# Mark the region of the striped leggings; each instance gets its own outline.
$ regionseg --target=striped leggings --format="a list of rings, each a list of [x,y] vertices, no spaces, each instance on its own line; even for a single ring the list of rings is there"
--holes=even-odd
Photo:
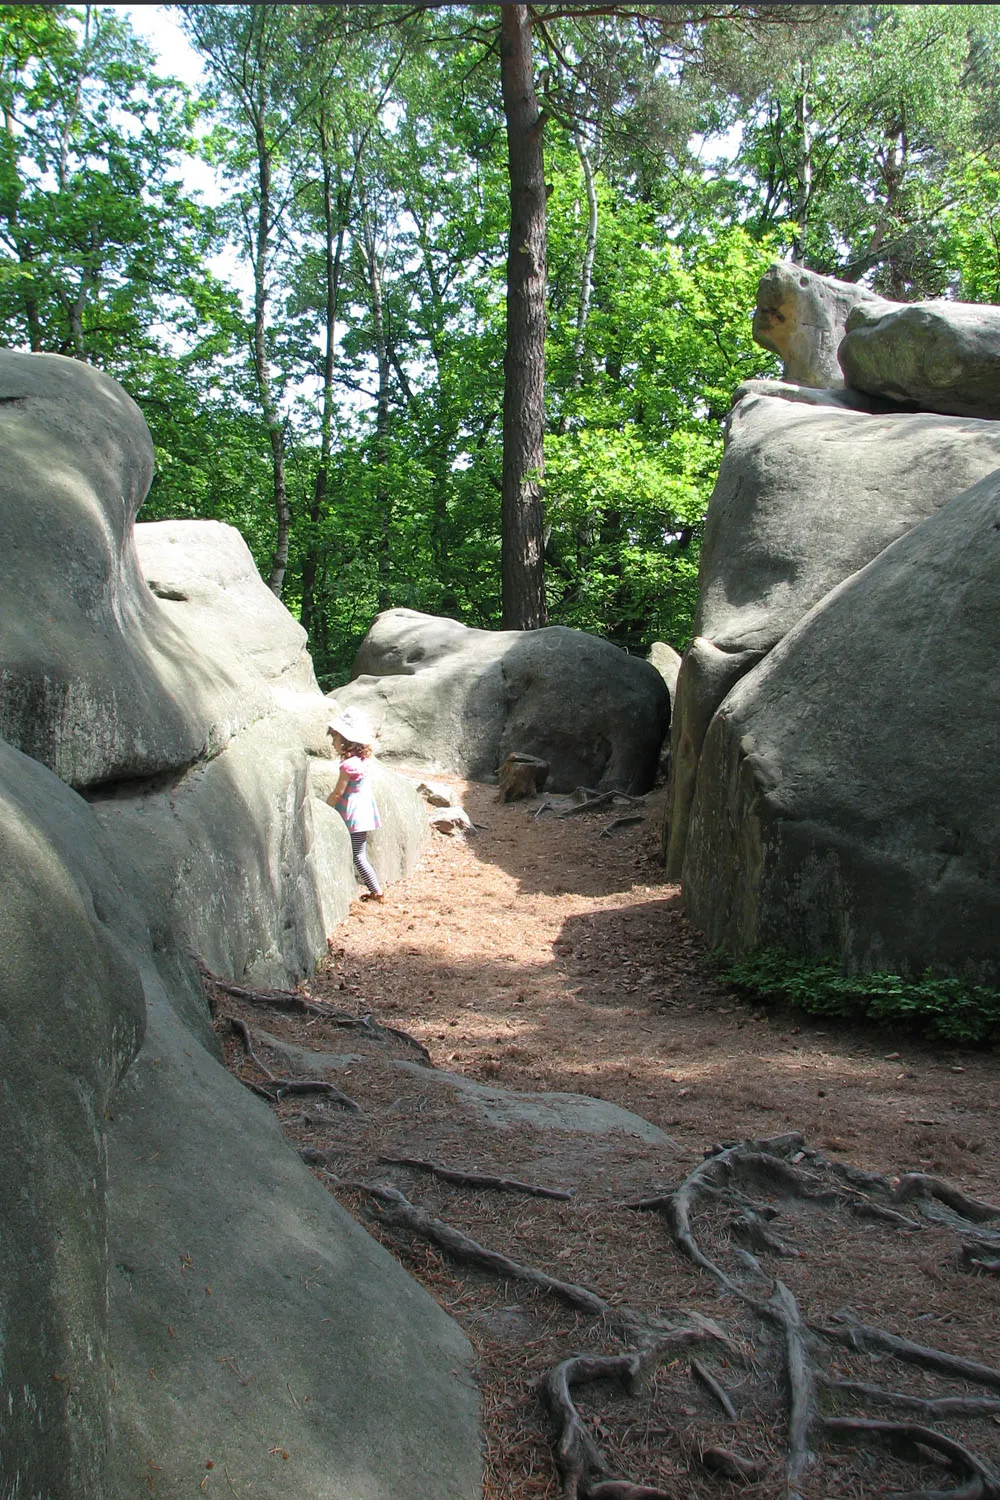
[[[355,870],[372,895],[379,895],[383,892],[381,885],[368,857],[367,850],[368,831],[358,832],[349,830],[352,846]]]

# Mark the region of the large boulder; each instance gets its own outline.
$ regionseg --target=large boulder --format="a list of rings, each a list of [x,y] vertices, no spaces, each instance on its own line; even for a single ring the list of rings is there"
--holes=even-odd
[[[803,387],[834,388],[845,384],[836,353],[843,337],[849,313],[860,304],[881,313],[898,306],[857,285],[818,275],[803,267],[785,262],[774,263],[760,280],[752,328],[755,341],[782,358],[784,380]]]
[[[357,653],[349,685],[336,691],[337,703],[361,706],[373,724],[384,758],[427,764],[455,774],[488,778],[511,752],[526,752],[550,763],[550,789],[563,792],[580,785],[642,793],[653,784],[659,753],[669,722],[669,693],[656,668],[592,635],[558,626],[527,632],[492,632],[398,608],[379,615]]]
[[[152,475],[152,444],[140,411],[115,381],[77,360],[2,350],[0,354],[0,451],[5,457],[0,532],[0,735],[77,787],[157,773],[204,757],[259,712],[255,696],[244,692],[246,685],[205,652],[192,657],[190,645],[144,582],[134,545],[133,522]]]
[[[212,1461],[208,1485],[269,1500],[443,1500],[475,1500],[481,1491],[478,1396],[470,1371],[472,1352],[459,1327],[335,1201],[288,1147],[271,1112],[230,1076],[178,1002],[176,979],[164,986],[153,972],[147,981],[148,1025],[146,1043],[115,1097],[109,1135],[111,1416],[114,1436],[103,1497],[130,1500],[146,1492],[151,1474],[160,1500],[185,1500],[197,1494]]]
[[[5,1228],[0,1258],[0,1336],[5,1380],[0,1422],[0,1493],[127,1500],[150,1487],[169,1500],[201,1490],[209,1458],[243,1490],[274,1500],[292,1490],[307,1500],[474,1498],[479,1492],[479,1434],[467,1343],[450,1321],[335,1204],[283,1142],[271,1115],[224,1070],[192,954],[226,977],[289,986],[310,972],[355,889],[347,829],[325,801],[335,776],[325,729],[329,706],[316,685],[301,631],[262,583],[237,533],[209,522],[145,527],[137,550],[131,521],[149,480],[151,448],[140,414],[116,384],[76,361],[0,353],[0,450],[6,454],[4,506],[0,508],[0,913],[5,1113],[0,1192]],[[378,865],[388,879],[408,871],[427,833],[423,802],[403,778],[379,771]]]
[[[825,597],[727,697],[704,742],[683,870],[686,906],[711,942],[737,952],[776,945],[807,955],[836,955],[850,971],[888,970],[919,974],[927,967],[1000,983],[1000,883],[996,850],[1000,845],[1000,762],[992,751],[1000,710],[1000,607],[1000,475],[992,475],[953,499]]]
[[[665,833],[668,874],[679,878],[702,744],[713,715],[736,682],[760,661],[815,603],[884,548],[1000,464],[1000,428],[987,422],[925,414],[882,416],[810,406],[753,393],[742,400],[731,415],[726,450],[706,518],[693,644],[686,653],[678,681],[671,739],[672,784]]]
[[[847,332],[839,348],[839,359],[847,384],[870,394],[898,402],[908,402],[927,410],[962,416],[992,419],[1000,418],[1000,308],[941,301],[878,310],[866,305],[853,309],[846,323]]]
[[[103,1500],[110,1438],[107,1287],[106,1120],[113,1087],[138,1050],[146,1012],[134,945],[145,934],[142,916],[118,879],[110,849],[88,807],[44,767],[0,741],[0,1035],[3,1039],[2,1106],[0,1117],[0,1338],[4,1393],[0,1408],[0,1494],[77,1497],[81,1500]]]

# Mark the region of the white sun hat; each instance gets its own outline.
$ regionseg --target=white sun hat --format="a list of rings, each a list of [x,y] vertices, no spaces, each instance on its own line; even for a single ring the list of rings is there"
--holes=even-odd
[[[368,746],[374,748],[376,744],[376,738],[370,722],[365,714],[358,708],[350,706],[342,710],[334,703],[335,715],[329,720],[327,733],[338,734],[341,738],[350,743]]]

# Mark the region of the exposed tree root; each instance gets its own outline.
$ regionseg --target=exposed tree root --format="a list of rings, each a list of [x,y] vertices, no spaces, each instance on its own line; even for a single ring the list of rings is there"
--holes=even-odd
[[[601,830],[600,837],[604,838],[609,836],[618,829],[645,821],[645,814],[629,814],[615,818]]]
[[[700,1459],[705,1467],[731,1480],[748,1484],[760,1481],[767,1472],[766,1465],[756,1461],[747,1459],[728,1450],[718,1447],[707,1447],[700,1452]]]
[[[251,1005],[293,1012],[301,1012],[334,1020],[340,1013],[327,1004],[313,1000],[297,991],[255,988],[244,986],[217,976],[195,956],[194,961],[210,1000],[214,999],[214,992],[225,994]]]
[[[957,1417],[1000,1416],[1000,1399],[984,1397],[959,1396],[928,1398],[888,1390],[868,1383],[832,1378],[820,1374],[819,1379],[826,1388],[880,1405],[917,1412],[932,1421]]]
[[[216,993],[225,994],[253,1006],[307,1014],[327,1021],[339,1028],[358,1030],[378,1041],[396,1041],[416,1051],[423,1062],[430,1064],[430,1054],[421,1042],[406,1031],[375,1021],[371,1014],[356,1016],[292,990],[250,988],[217,976],[194,955],[194,960],[210,1003],[214,1003]]]
[[[890,1441],[898,1455],[919,1459],[919,1448],[925,1448],[940,1453],[955,1472],[968,1477],[965,1485],[957,1489],[897,1493],[893,1500],[998,1500],[1000,1490],[994,1475],[979,1458],[962,1445],[931,1428],[915,1423],[882,1421],[875,1419],[846,1417],[825,1419],[822,1424],[825,1431],[833,1434],[848,1433],[855,1437],[878,1437]]]
[[[938,1177],[921,1173],[906,1173],[892,1193],[893,1202],[903,1202],[911,1199],[930,1198],[936,1199],[972,1223],[984,1223],[1000,1217],[1000,1207],[971,1198]]]
[[[242,1039],[248,1058],[268,1080],[270,1087],[258,1084],[237,1074],[241,1081],[254,1092],[273,1103],[278,1102],[286,1094],[322,1093],[335,1103],[352,1112],[362,1113],[360,1105],[332,1084],[323,1080],[284,1078],[275,1075],[262,1060],[254,1049],[251,1029],[241,1018],[226,1015],[220,1018],[227,1021]]]
[[[565,1360],[549,1372],[542,1382],[543,1397],[560,1427],[554,1454],[562,1485],[563,1500],[673,1500],[665,1491],[619,1479],[607,1479],[607,1464],[581,1418],[572,1397],[572,1386],[608,1379],[620,1381],[630,1393],[635,1390],[644,1374],[684,1346],[703,1341],[707,1335],[703,1326],[672,1330],[639,1353],[610,1356],[578,1356]]]
[[[835,1379],[817,1363],[817,1334],[863,1353],[879,1354],[1000,1392],[1000,1369],[921,1345],[861,1321],[849,1308],[836,1314],[833,1327],[812,1327],[804,1321],[795,1296],[783,1282],[773,1279],[769,1296],[752,1290],[745,1271],[767,1276],[756,1257],[728,1242],[734,1231],[766,1256],[799,1256],[768,1226],[781,1210],[760,1198],[793,1199],[815,1210],[842,1210],[909,1233],[924,1226],[891,1204],[914,1200],[927,1217],[934,1202],[950,1228],[966,1235],[965,1254],[972,1269],[1000,1269],[991,1234],[972,1227],[997,1215],[993,1206],[970,1198],[936,1178],[909,1173],[897,1187],[884,1177],[827,1161],[792,1133],[770,1139],[717,1145],[674,1189],[627,1203],[630,1210],[659,1212],[679,1253],[704,1272],[747,1314],[777,1329],[783,1346],[787,1409],[783,1492],[793,1500],[823,1438],[846,1436],[865,1446],[885,1441],[905,1460],[946,1464],[952,1489],[916,1489],[892,1500],[1000,1500],[1000,1485],[983,1458],[926,1423],[975,1418],[1000,1418],[1000,1399],[962,1394],[917,1395],[858,1380]],[[326,1157],[309,1147],[302,1154],[331,1184],[363,1193],[380,1205],[379,1223],[432,1244],[449,1259],[542,1291],[601,1324],[589,1331],[617,1341],[622,1352],[574,1356],[553,1367],[540,1386],[558,1429],[554,1452],[563,1500],[674,1500],[676,1493],[613,1476],[591,1428],[575,1407],[574,1388],[606,1379],[634,1392],[640,1376],[684,1347],[712,1337],[747,1357],[718,1324],[692,1311],[684,1328],[666,1331],[663,1321],[611,1303],[591,1287],[563,1280],[485,1246],[419,1207],[388,1182],[344,1182],[328,1170]],[[538,1187],[516,1179],[448,1167],[420,1157],[384,1156],[381,1161],[464,1186],[570,1201],[569,1191]],[[690,1459],[731,1484],[758,1485],[773,1480],[773,1463],[714,1445],[690,1449]],[[890,1421],[863,1414],[825,1417],[817,1413],[816,1386],[846,1401],[914,1416]],[[741,1421],[732,1398],[701,1361],[691,1357],[688,1368],[730,1422]],[[691,1225],[696,1215],[714,1208],[716,1243],[728,1248],[737,1271],[702,1248]],[[296,1083],[270,1077],[269,1098]],[[250,1028],[234,1021],[255,1064]]]
[[[727,1392],[704,1365],[696,1358],[692,1358],[690,1362],[692,1373],[709,1392],[717,1402],[730,1420],[734,1422],[738,1420],[737,1412]]]
[[[279,1100],[286,1094],[300,1095],[310,1093],[321,1093],[331,1101],[352,1112],[363,1113],[360,1105],[329,1082],[321,1080],[277,1078],[275,1082],[275,1097]]]
[[[389,1207],[389,1213],[381,1222],[394,1222],[419,1237],[432,1243],[452,1258],[493,1272],[506,1279],[524,1282],[545,1291],[576,1310],[598,1317],[608,1316],[613,1319],[621,1314],[591,1289],[555,1278],[535,1268],[520,1264],[500,1253],[481,1245],[412,1203],[398,1190],[386,1184],[344,1182],[340,1185],[362,1191]]]
[[[270,1081],[275,1081],[275,1075],[263,1062],[254,1049],[251,1029],[242,1019],[229,1015],[225,1015],[220,1018],[228,1023],[231,1027],[242,1039],[248,1059]]]
[[[1000,1256],[991,1253],[982,1244],[970,1241],[964,1241],[961,1248],[963,1261],[970,1269],[982,1271],[995,1275],[1000,1274]]]
[[[609,806],[619,794],[611,792],[603,793],[588,793],[586,800],[557,812],[556,816],[561,819],[573,816],[581,813],[594,811],[600,808]]]
[[[970,1382],[1000,1390],[1000,1369],[970,1361],[927,1346],[920,1345],[876,1327],[862,1323],[849,1309],[843,1309],[835,1316],[844,1327],[827,1327],[820,1330],[825,1336],[846,1344],[859,1351],[875,1350],[893,1355],[901,1361],[942,1372]]]
[[[795,1298],[784,1284],[776,1281],[774,1293],[768,1303],[760,1305],[760,1310],[779,1325],[785,1335],[786,1366],[789,1389],[788,1449],[786,1463],[786,1473],[790,1484],[794,1484],[809,1465],[811,1457],[808,1447],[808,1435],[815,1411],[815,1380],[806,1349],[806,1333]]]
[[[555,1189],[529,1184],[519,1180],[475,1172],[458,1170],[418,1158],[389,1156],[380,1156],[380,1162],[389,1165],[396,1165],[427,1172],[445,1181],[456,1184],[563,1201],[571,1201],[574,1193],[561,1189]]]

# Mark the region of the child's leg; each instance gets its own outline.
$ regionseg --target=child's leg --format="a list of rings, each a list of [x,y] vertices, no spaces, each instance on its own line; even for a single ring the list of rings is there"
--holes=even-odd
[[[352,845],[355,869],[371,894],[375,896],[382,896],[382,887],[367,855],[367,832],[350,832]]]

